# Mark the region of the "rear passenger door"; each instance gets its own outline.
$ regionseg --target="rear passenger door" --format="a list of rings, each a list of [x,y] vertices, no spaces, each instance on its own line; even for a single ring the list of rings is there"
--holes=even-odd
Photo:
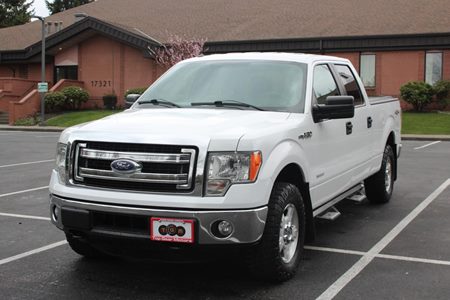
[[[370,107],[364,100],[363,94],[352,69],[349,65],[335,63],[333,65],[336,76],[341,85],[344,94],[354,97],[355,111],[354,117],[351,121],[352,125],[352,134],[348,135],[347,140],[349,144],[349,152],[352,153],[352,158],[353,180],[355,184],[359,181],[363,180],[370,171],[370,162],[372,149],[372,129],[373,121],[370,112]]]

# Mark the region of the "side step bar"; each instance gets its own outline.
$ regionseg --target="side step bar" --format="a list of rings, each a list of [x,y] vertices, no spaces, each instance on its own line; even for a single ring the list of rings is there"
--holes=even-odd
[[[362,183],[355,186],[337,197],[318,208],[313,212],[313,216],[319,219],[322,219],[332,221],[338,218],[341,214],[334,205],[343,200],[350,200],[355,202],[360,203],[366,199],[366,196],[364,190],[364,186]]]
[[[361,190],[361,184],[358,184],[330,201],[321,206],[314,210],[313,215],[315,217],[321,214],[326,211],[331,207],[343,200]]]
[[[338,218],[341,214],[336,208],[335,206],[330,207],[327,211],[320,215],[316,216],[316,218],[321,219],[327,220],[329,221],[333,221]]]

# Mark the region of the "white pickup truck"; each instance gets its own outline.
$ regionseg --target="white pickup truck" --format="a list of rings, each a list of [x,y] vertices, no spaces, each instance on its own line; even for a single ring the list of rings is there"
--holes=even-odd
[[[368,200],[374,203],[389,202],[397,174],[397,161],[401,147],[399,101],[389,97],[369,99],[355,69],[348,60],[329,56],[281,53],[241,53],[208,56],[186,60],[174,66],[145,91],[129,110],[100,120],[66,129],[58,141],[56,166],[52,173],[50,185],[50,208],[52,222],[65,233],[72,250],[84,256],[112,255],[133,256],[138,252],[152,257],[170,260],[222,249],[238,249],[254,273],[267,279],[282,281],[292,278],[298,266],[304,243],[314,237],[314,218],[324,213],[335,204],[361,190],[363,184]]]

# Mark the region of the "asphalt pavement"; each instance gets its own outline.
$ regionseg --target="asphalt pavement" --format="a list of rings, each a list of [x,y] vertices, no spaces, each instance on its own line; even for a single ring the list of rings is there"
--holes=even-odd
[[[399,164],[399,175],[390,204],[372,205],[365,201],[361,203],[343,201],[337,207],[343,215],[333,222],[317,220],[317,241],[306,246],[297,276],[284,284],[271,284],[255,280],[248,275],[236,257],[225,255],[221,261],[181,264],[154,263],[119,259],[87,260],[74,253],[65,242],[64,234],[50,224],[48,208],[48,185],[50,172],[53,167],[58,132],[0,131],[0,294],[2,299],[46,299],[50,298],[71,299],[251,299],[436,299],[450,299],[450,142],[435,140],[404,141]]]

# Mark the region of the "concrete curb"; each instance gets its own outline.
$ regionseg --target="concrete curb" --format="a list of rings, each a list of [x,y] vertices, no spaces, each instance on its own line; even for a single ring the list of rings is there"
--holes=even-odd
[[[402,136],[402,140],[417,141],[450,141],[450,135],[423,135],[407,134],[403,134]]]
[[[18,126],[0,125],[0,131],[29,131],[34,132],[60,132],[67,128],[62,127],[42,126]],[[450,135],[424,135],[406,134],[402,134],[402,140],[423,141],[450,141]]]
[[[48,126],[14,126],[4,125],[0,125],[0,131],[21,131],[40,132],[60,132],[67,128]]]

